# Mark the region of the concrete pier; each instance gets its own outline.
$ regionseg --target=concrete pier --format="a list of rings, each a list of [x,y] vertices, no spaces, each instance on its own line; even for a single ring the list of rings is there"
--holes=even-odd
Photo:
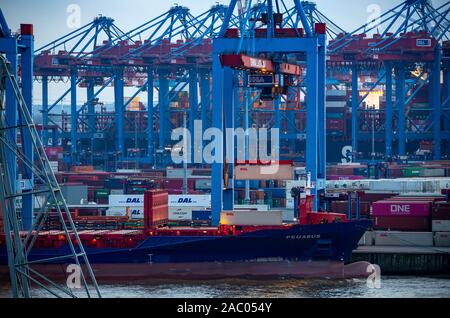
[[[450,274],[450,247],[426,247],[380,246],[361,246],[353,252],[352,262],[362,261],[366,261],[380,266],[382,274],[389,275],[427,275]]]

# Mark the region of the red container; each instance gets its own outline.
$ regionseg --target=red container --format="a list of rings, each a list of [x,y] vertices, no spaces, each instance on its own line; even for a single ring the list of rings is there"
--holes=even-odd
[[[435,220],[450,220],[450,204],[444,203],[437,203],[432,209],[432,219]]]
[[[442,197],[434,197],[436,196],[430,197],[424,197],[426,196],[418,197],[400,196],[397,196],[390,198],[389,201],[420,201],[433,202],[433,203],[441,201],[445,198]]]
[[[412,231],[430,231],[431,227],[429,217],[402,216],[376,216],[372,217],[373,225],[374,229],[379,230],[389,230]]]
[[[364,196],[364,200],[370,203],[394,197],[394,196],[398,194],[394,193],[375,193],[365,192]]]
[[[166,223],[168,219],[168,195],[167,191],[157,190],[149,190],[144,193],[144,225],[146,229]]]
[[[372,208],[373,206],[372,215],[375,216],[399,216],[403,217],[407,216],[424,217],[429,217],[431,212],[431,201],[379,201],[373,203]]]
[[[181,179],[167,179],[162,182],[164,189],[171,189],[175,190],[176,189],[180,189],[180,191],[183,187],[183,180]],[[195,187],[195,179],[188,179],[187,182],[188,190],[193,190]]]
[[[148,192],[152,194],[148,196],[149,207],[150,206],[159,206],[168,204],[168,193],[165,191],[159,191],[157,190],[153,192]]]
[[[63,147],[52,147],[50,146],[45,148],[45,152],[49,160],[52,160],[50,161],[61,159],[63,154]]]

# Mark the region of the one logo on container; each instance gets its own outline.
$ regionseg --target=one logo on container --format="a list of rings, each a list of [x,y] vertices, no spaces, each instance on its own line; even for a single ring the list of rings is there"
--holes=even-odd
[[[411,209],[410,205],[391,205],[390,208],[390,212],[393,214],[410,214],[411,210]]]

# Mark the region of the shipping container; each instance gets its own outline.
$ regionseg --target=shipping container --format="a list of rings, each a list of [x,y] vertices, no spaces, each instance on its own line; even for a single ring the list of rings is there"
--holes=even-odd
[[[434,205],[433,209],[432,207],[432,219],[435,220],[450,220],[450,203],[444,202],[436,202]]]
[[[347,103],[346,101],[342,101],[336,100],[338,101],[327,100],[326,103],[326,107],[329,108],[342,108],[346,107]]]
[[[432,231],[435,232],[450,232],[450,220],[432,220]]]
[[[150,227],[166,225],[168,221],[168,195],[167,191],[159,190],[147,190],[144,195],[144,220],[147,222],[144,225],[146,230]]]
[[[450,232],[435,232],[434,235],[434,245],[437,247],[450,247]]]
[[[123,217],[127,216],[127,207],[109,207],[106,211],[105,216],[123,216]]]
[[[195,180],[195,190],[211,190],[211,179],[197,179],[199,180]]]
[[[169,221],[180,221],[180,220],[184,221],[188,221],[192,220],[192,211],[195,210],[199,209],[199,207],[173,207],[169,206],[168,209],[168,217]]]
[[[423,169],[421,173],[421,176],[424,177],[445,177],[445,169],[439,168],[440,169],[437,168],[433,169]]]
[[[374,192],[366,191],[364,194],[364,201],[368,202],[371,204],[374,202],[383,200],[388,199],[395,196],[396,195],[398,195],[398,193],[386,192]]]
[[[117,207],[121,206],[126,207],[138,207],[143,206],[144,202],[144,195],[109,195],[109,206],[113,206]]]
[[[166,176],[167,178],[176,179],[180,179],[184,178],[184,173],[185,175],[184,169],[166,169]],[[191,178],[192,176],[192,169],[187,169],[186,172],[187,177]]]
[[[168,201],[169,207],[182,207],[211,208],[211,195],[169,195],[168,197]]]
[[[434,242],[433,233],[431,232],[411,232],[389,231],[375,231],[375,237],[374,241],[376,246],[422,246],[424,247],[433,246]]]
[[[45,152],[49,160],[58,160],[63,159],[63,154],[64,150],[63,147],[56,147],[49,146],[45,147]]]
[[[404,168],[402,171],[404,177],[420,177],[422,174],[423,168],[417,167],[406,167],[408,168]]]
[[[250,210],[263,211],[267,211],[269,210],[269,206],[266,204],[257,205],[247,204],[235,204],[234,206],[234,210]]]
[[[212,217],[212,211],[210,210],[193,210],[192,213],[192,220],[195,221],[211,221]]]
[[[144,206],[140,206],[142,207],[110,207],[110,208],[106,210],[106,216],[126,216],[130,218],[131,219],[135,219],[139,220],[144,218]]]
[[[236,165],[234,171],[234,176],[236,180],[288,180],[293,178],[293,169],[292,165],[285,164],[281,164],[277,166],[273,165]]]
[[[265,211],[241,210],[239,211],[225,211],[221,212],[220,219],[220,223],[223,225],[240,225],[259,226],[282,225],[282,211]]]
[[[376,216],[372,218],[374,228],[380,230],[388,230],[411,231],[431,231],[431,226],[429,218],[430,217],[399,216]]]
[[[431,201],[379,201],[373,203],[372,208],[372,216],[407,216],[426,217],[430,216],[431,210]]]
[[[60,186],[62,195],[65,199],[66,203],[69,205],[75,205],[86,204],[88,200],[88,187],[89,186],[78,183],[66,183],[68,184],[63,184]]]

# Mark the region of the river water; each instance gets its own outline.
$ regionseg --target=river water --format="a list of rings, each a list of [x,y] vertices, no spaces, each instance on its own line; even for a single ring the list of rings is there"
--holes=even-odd
[[[250,297],[273,298],[303,298],[307,297],[320,298],[349,298],[353,297],[372,298],[403,298],[407,297],[420,298],[450,298],[450,278],[434,277],[386,276],[381,279],[380,288],[369,288],[365,279],[304,279],[250,280],[243,279],[227,280],[195,281],[140,281],[105,283],[100,284],[102,296],[109,298],[243,298]],[[7,283],[0,282],[0,298],[10,297],[9,287]],[[33,296],[38,298],[49,297],[48,293],[41,289],[33,289]]]

